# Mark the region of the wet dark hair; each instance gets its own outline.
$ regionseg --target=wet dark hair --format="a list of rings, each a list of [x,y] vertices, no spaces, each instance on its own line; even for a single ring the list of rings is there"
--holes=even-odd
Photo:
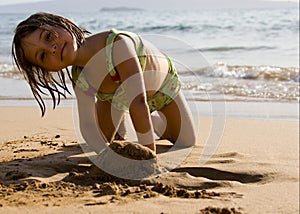
[[[60,96],[66,97],[65,92],[70,93],[66,85],[66,81],[64,71],[62,70],[57,73],[60,80],[56,80],[52,72],[48,71],[40,66],[30,63],[25,57],[24,50],[22,46],[22,39],[33,32],[38,29],[43,29],[43,26],[47,25],[49,26],[60,27],[68,31],[76,40],[78,47],[80,47],[85,40],[85,35],[90,33],[88,31],[79,27],[71,21],[63,17],[57,15],[41,12],[32,15],[25,20],[19,23],[15,30],[15,33],[12,44],[12,54],[14,62],[30,86],[33,94],[39,105],[42,112],[42,116],[46,115],[45,114],[46,106],[43,100],[41,95],[51,95],[53,102],[53,110],[60,102]],[[68,77],[71,79],[70,73],[66,67],[65,69],[67,72]],[[45,89],[48,90],[49,94],[45,92]]]

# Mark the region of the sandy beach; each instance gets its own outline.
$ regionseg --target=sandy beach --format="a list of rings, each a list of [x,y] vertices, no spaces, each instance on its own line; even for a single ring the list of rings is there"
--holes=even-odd
[[[0,213],[176,213],[299,213],[299,121],[228,117],[225,122],[225,127],[218,150],[205,164],[200,164],[200,154],[209,135],[212,119],[207,116],[201,117],[199,139],[192,151],[183,163],[170,172],[162,174],[153,178],[140,181],[130,181],[113,177],[98,170],[84,153],[78,143],[74,129],[72,108],[60,107],[54,111],[48,110],[45,118],[41,118],[38,107],[18,107],[0,107],[1,120],[0,139]],[[158,140],[158,158],[168,149],[167,142]]]
[[[299,46],[299,0],[279,1],[254,0],[168,1],[121,1],[96,1],[82,2],[50,0],[1,0],[0,5],[0,113],[0,214],[88,213],[131,214],[299,214],[299,103],[300,99]],[[52,96],[42,95],[47,107],[46,116],[42,119],[40,110],[28,84],[12,60],[12,43],[17,25],[34,13],[42,11],[64,16],[80,27],[90,31],[92,36],[115,29],[137,33],[147,47],[152,46],[147,52],[149,65],[149,70],[162,68],[156,60],[157,48],[171,59],[175,66],[182,84],[181,89],[188,103],[196,123],[198,136],[196,145],[192,148],[176,150],[167,140],[157,140],[157,155],[139,145],[119,140],[115,141],[100,155],[86,151],[87,147],[79,136],[74,108],[76,100],[71,81],[64,73],[71,93],[63,92],[66,96],[56,110],[52,110]],[[82,64],[80,53],[73,61],[67,56],[70,49],[64,49],[56,39],[62,40],[54,29],[54,41],[60,48],[61,62],[68,61],[66,65]],[[55,62],[46,60],[41,67],[47,70],[57,66]],[[93,38],[87,40],[96,43],[90,52],[99,46]],[[150,89],[150,81],[145,81],[146,87]],[[43,41],[41,35],[36,47]],[[36,58],[42,58],[37,51]],[[142,46],[138,46],[138,56]],[[132,128],[130,134],[136,135]]]

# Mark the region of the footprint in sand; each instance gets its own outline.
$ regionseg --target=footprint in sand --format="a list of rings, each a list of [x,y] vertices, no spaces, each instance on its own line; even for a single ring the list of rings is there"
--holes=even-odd
[[[172,170],[172,172],[186,172],[191,175],[195,177],[202,177],[207,178],[211,180],[217,180],[236,181],[242,183],[257,183],[263,181],[265,178],[265,176],[261,174],[257,174],[253,173],[254,174],[246,173],[242,173],[226,171],[216,169],[208,167],[180,167],[182,168],[177,168]]]
[[[238,159],[239,159],[245,156],[236,152],[227,152],[229,153],[216,154],[210,159],[212,160],[207,161],[207,164],[225,164],[236,163]]]

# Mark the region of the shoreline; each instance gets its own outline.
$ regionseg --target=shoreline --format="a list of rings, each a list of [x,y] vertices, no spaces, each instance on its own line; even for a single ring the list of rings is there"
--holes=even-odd
[[[198,116],[214,117],[217,116],[227,118],[235,118],[256,119],[277,120],[296,121],[300,121],[299,114],[299,102],[274,102],[260,101],[262,102],[252,101],[194,101],[188,100],[193,115]],[[38,108],[36,101],[32,98],[26,99],[22,98],[18,99],[13,98],[11,99],[1,99],[0,107],[27,107]],[[66,108],[71,108],[76,107],[76,99],[70,98],[68,99],[62,99],[60,104],[55,109]],[[45,102],[48,110],[52,111],[52,100],[48,99]]]

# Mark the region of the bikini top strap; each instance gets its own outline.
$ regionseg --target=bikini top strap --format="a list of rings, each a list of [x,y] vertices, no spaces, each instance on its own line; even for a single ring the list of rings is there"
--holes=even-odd
[[[142,40],[138,34],[133,33],[125,31],[119,31],[115,29],[112,29],[110,34],[108,36],[106,42],[106,63],[107,71],[108,71],[110,75],[112,80],[117,83],[120,83],[120,77],[113,62],[112,50],[114,42],[117,36],[121,34],[129,37],[134,43],[136,52],[140,62],[141,68],[142,66],[142,71],[144,71],[146,66],[146,51],[143,44]]]

